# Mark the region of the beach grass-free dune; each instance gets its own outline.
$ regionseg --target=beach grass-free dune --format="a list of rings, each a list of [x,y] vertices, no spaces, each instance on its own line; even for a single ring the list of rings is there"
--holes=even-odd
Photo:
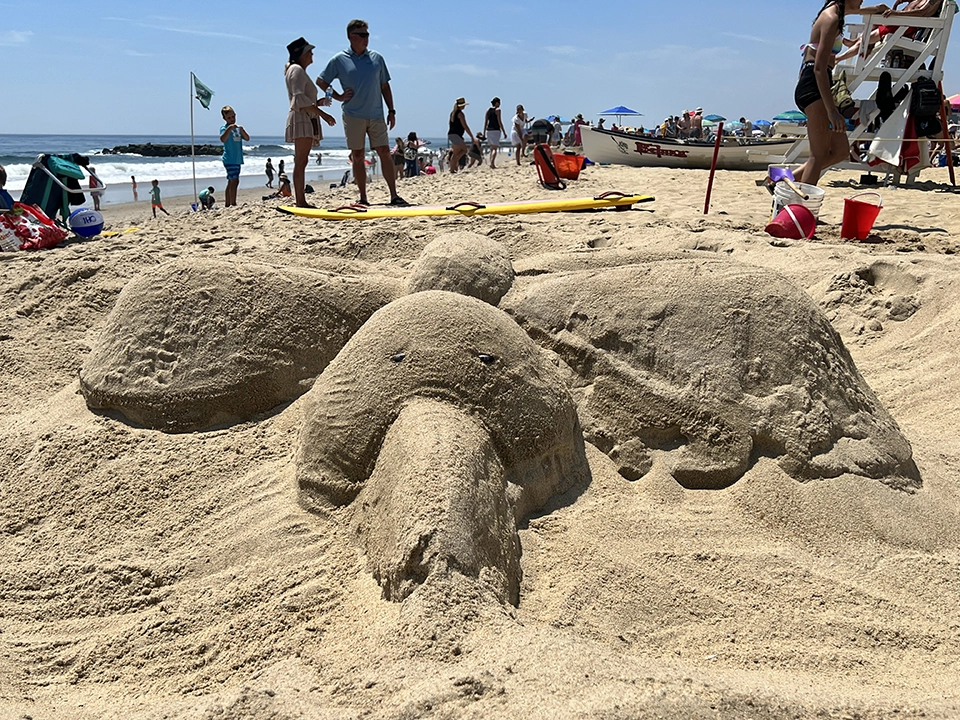
[[[821,223],[812,241],[778,240],[764,233],[771,201],[751,173],[718,172],[709,215],[702,215],[706,171],[589,167],[563,194],[583,198],[609,190],[652,194],[657,201],[620,212],[322,222],[282,215],[258,188],[241,192],[239,208],[183,213],[152,220],[144,203],[106,208],[108,230],[138,229],[39,252],[0,253],[0,478],[0,716],[18,718],[661,717],[955,717],[960,714],[960,522],[960,379],[957,368],[960,220],[944,169],[926,170],[915,188],[880,188],[884,207],[867,242],[840,239],[843,200],[860,190],[843,171],[827,173]],[[534,167],[512,165],[402,181],[402,196],[422,205],[557,197],[537,185]],[[323,207],[355,201],[349,186],[312,196]],[[381,181],[371,187],[371,201],[388,199]]]

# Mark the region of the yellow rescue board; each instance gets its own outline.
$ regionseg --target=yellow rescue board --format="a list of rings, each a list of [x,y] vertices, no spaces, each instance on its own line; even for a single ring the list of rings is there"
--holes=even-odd
[[[332,220],[358,220],[434,216],[468,216],[542,213],[610,208],[627,209],[634,204],[650,202],[656,198],[646,195],[628,195],[617,192],[611,192],[592,198],[536,200],[486,204],[466,202],[448,206],[417,206],[397,207],[387,206],[367,207],[354,205],[331,210],[315,208],[300,208],[292,206],[280,206],[278,211],[296,216]]]

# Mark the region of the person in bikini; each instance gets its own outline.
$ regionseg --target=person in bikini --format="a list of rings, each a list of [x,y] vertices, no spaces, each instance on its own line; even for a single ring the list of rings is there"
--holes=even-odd
[[[803,59],[795,91],[795,101],[798,107],[807,117],[807,134],[809,142],[809,158],[794,174],[797,181],[817,186],[822,172],[848,157],[850,152],[846,134],[846,122],[834,102],[832,92],[832,66],[843,49],[842,32],[846,14],[880,14],[889,9],[886,5],[861,7],[861,0],[827,0],[814,21],[809,43],[802,47]]]

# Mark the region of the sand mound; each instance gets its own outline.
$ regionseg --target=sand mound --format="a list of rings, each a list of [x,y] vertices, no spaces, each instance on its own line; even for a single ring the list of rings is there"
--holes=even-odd
[[[573,402],[558,372],[508,315],[478,300],[443,291],[428,291],[401,298],[375,313],[329,366],[306,397],[296,472],[305,505],[350,503],[358,494],[359,524],[373,569],[387,597],[402,597],[432,572],[452,568],[474,577],[491,565],[502,577],[503,595],[515,601],[520,578],[515,522],[586,477],[582,439]]]
[[[783,468],[796,478],[834,477],[846,473],[867,476],[900,488],[920,485],[908,442],[860,375],[839,336],[808,295],[772,272],[721,260],[675,259],[605,270],[536,277],[506,299],[505,306],[531,335],[556,351],[585,382],[579,407],[587,439],[615,459],[623,476],[634,480],[650,470],[652,450],[670,450],[675,479],[690,488],[720,488],[734,483],[760,455],[776,457]]]
[[[514,271],[506,248],[498,242],[472,232],[450,232],[442,235],[426,246],[411,273],[408,283],[408,291],[412,293],[427,290],[444,290],[474,297],[495,306],[514,283]]]
[[[247,418],[300,396],[365,320],[400,291],[397,281],[374,277],[359,278],[291,268],[198,259],[167,263],[136,278],[125,287],[81,371],[81,388],[90,408],[118,411],[135,423],[171,431],[189,431]]]

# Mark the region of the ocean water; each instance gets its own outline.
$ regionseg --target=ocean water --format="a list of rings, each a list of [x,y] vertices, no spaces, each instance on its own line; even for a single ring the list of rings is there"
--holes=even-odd
[[[186,197],[188,203],[193,197],[193,165],[190,156],[167,158],[144,157],[139,155],[104,155],[101,151],[122,145],[151,143],[190,145],[190,136],[86,135],[20,135],[0,134],[0,163],[6,170],[8,177],[6,188],[17,199],[25,184],[33,163],[40,154],[78,153],[89,157],[97,175],[107,186],[100,203],[107,205],[134,201],[131,176],[137,178],[139,202],[148,202],[151,182],[155,178],[159,181],[163,198]],[[288,175],[293,173],[293,144],[285,142],[282,137],[253,137],[244,146],[245,161],[241,173],[240,188],[263,187],[266,181],[264,169],[267,158],[271,158],[275,169],[284,161]],[[314,151],[306,176],[308,183],[338,182],[349,167],[349,154],[342,137],[322,141],[320,148]],[[201,189],[212,185],[221,197],[227,182],[220,156],[196,156],[197,189]],[[194,140],[196,145],[211,144],[220,145],[219,137],[197,135]],[[432,147],[441,148],[446,144],[445,139],[429,139]],[[314,159],[318,150],[323,162],[318,166]],[[92,206],[88,196],[86,205]]]

